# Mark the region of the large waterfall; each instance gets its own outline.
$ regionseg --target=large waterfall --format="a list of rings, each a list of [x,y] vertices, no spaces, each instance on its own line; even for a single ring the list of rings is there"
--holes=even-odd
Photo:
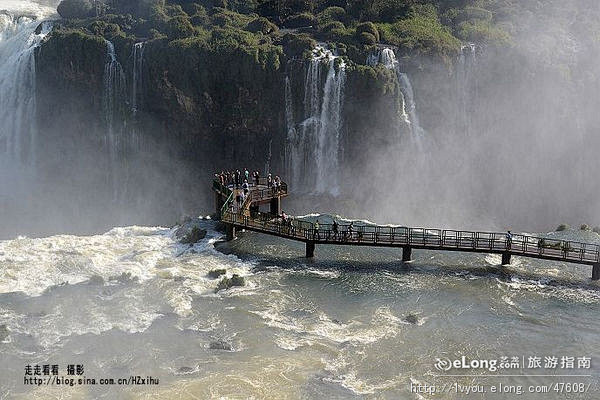
[[[313,188],[318,193],[338,194],[338,185],[339,167],[343,149],[341,145],[342,116],[345,76],[345,65],[342,59],[336,56],[329,50],[320,45],[313,52],[313,57],[308,63],[304,83],[303,120],[298,124],[294,121],[293,108],[293,95],[288,76],[285,87],[287,132],[286,161],[293,186],[303,188]],[[324,78],[322,74],[324,70],[328,71]]]
[[[23,2],[18,9],[11,11],[0,11],[0,159],[3,171],[14,170],[22,173],[26,170],[33,172],[35,168],[36,158],[36,145],[37,127],[35,122],[36,100],[35,50],[51,28],[51,23],[39,23],[46,17],[52,14],[50,10],[33,5],[29,8],[23,8],[29,3]]]

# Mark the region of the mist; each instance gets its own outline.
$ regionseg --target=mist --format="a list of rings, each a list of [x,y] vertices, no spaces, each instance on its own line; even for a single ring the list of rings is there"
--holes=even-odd
[[[41,20],[55,20],[58,1],[32,2],[2,0],[0,9],[4,9],[0,47],[0,161],[1,236],[42,235],[57,232],[95,232],[119,224],[170,224],[183,214],[208,214],[214,211],[209,183],[213,173],[224,168],[249,168],[263,171],[268,161],[273,172],[291,180],[291,212],[328,212],[385,223],[464,229],[550,230],[560,223],[600,225],[597,147],[599,143],[600,44],[594,30],[600,21],[600,5],[593,1],[545,2],[512,2],[521,12],[503,14],[502,24],[511,35],[511,45],[504,47],[465,43],[461,53],[448,62],[424,56],[411,59],[397,54],[398,79],[393,97],[367,98],[351,88],[351,78],[329,59],[320,62],[322,70],[312,83],[328,101],[313,99],[310,111],[301,99],[307,98],[307,72],[316,61],[297,61],[302,72],[281,68],[276,95],[269,91],[270,102],[281,104],[267,118],[281,129],[263,132],[271,148],[250,145],[250,127],[237,131],[225,121],[202,121],[189,93],[171,83],[193,78],[179,75],[160,88],[150,87],[150,75],[155,83],[164,71],[145,62],[135,73],[134,50],[118,43],[112,68],[105,44],[95,50],[97,62],[87,70],[91,79],[81,77],[85,60],[72,59],[73,76],[64,76],[34,59],[44,60],[48,32],[34,33]],[[136,97],[167,90],[162,103]],[[226,127],[216,139],[202,129],[210,125]],[[164,108],[172,104],[188,113],[185,118]],[[18,15],[37,16],[33,22],[17,21]],[[360,119],[371,128],[356,128]],[[169,125],[179,119],[184,121],[174,129]],[[112,86],[107,87],[106,74],[112,76]],[[107,109],[107,93],[114,98]],[[224,91],[218,95],[225,98],[233,93]],[[407,82],[414,97],[409,100]],[[38,38],[25,44],[31,34]],[[22,30],[20,40],[14,29]]]
[[[514,45],[507,50],[478,45],[465,46],[448,74],[444,74],[444,67],[424,59],[417,69],[400,62],[400,69],[407,71],[415,89],[416,107],[424,133],[423,145],[419,146],[410,139],[410,129],[405,129],[398,141],[364,146],[360,151],[369,155],[357,168],[353,159],[346,159],[345,196],[357,200],[359,213],[380,222],[390,222],[420,226],[481,229],[550,230],[562,222],[578,228],[581,224],[600,225],[598,172],[599,80],[598,59],[600,44],[588,27],[599,22],[598,3],[573,1],[569,2],[545,2],[523,17],[512,17],[504,22],[512,27]]]

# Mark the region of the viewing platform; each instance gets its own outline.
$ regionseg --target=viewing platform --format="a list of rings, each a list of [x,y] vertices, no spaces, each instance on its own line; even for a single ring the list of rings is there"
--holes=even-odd
[[[600,248],[598,244],[552,239],[519,234],[513,234],[510,238],[506,233],[469,231],[385,225],[362,225],[338,224],[336,230],[332,224],[317,224],[288,217],[284,220],[281,215],[281,199],[288,196],[288,187],[283,181],[278,189],[268,185],[265,179],[261,178],[258,185],[249,185],[249,192],[243,204],[237,205],[233,202],[242,189],[231,184],[223,185],[217,179],[212,183],[215,193],[217,212],[227,228],[227,240],[231,240],[235,237],[236,229],[244,229],[263,233],[306,243],[306,257],[314,257],[315,245],[342,245],[402,248],[402,262],[411,261],[412,249],[418,249],[498,254],[502,257],[501,265],[509,265],[513,255],[532,258],[588,265],[592,265],[592,280],[600,280]],[[260,212],[260,205],[269,204],[269,212]]]

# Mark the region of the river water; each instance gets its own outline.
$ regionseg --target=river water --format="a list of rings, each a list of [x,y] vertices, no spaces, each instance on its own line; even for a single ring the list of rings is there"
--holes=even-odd
[[[399,249],[354,248],[338,246],[317,246],[315,260],[305,260],[303,244],[250,232],[242,233],[234,242],[224,243],[213,221],[198,222],[209,234],[193,246],[177,243],[174,228],[134,227],[115,228],[99,236],[62,236],[34,239],[24,237],[0,242],[0,370],[0,398],[33,399],[185,399],[224,398],[321,399],[352,398],[401,399],[444,398],[508,398],[499,394],[415,393],[410,390],[420,384],[495,385],[545,385],[560,381],[585,383],[588,392],[575,398],[596,399],[599,387],[598,346],[600,291],[590,280],[590,267],[516,258],[504,273],[498,270],[499,256],[413,251],[414,262],[403,266]],[[23,385],[26,366],[59,365],[61,376],[66,376],[67,364],[83,365],[84,371],[75,378],[118,378],[136,375],[159,378],[159,385],[119,386],[82,385],[38,386]],[[542,368],[519,368],[499,370],[438,370],[436,358],[455,360],[464,356],[469,360],[484,360],[515,356],[527,364],[529,357],[542,357]],[[213,293],[219,280],[207,277],[208,271],[222,268],[245,277],[246,286]],[[575,369],[543,368],[545,357],[575,357]],[[529,375],[578,374],[592,377],[489,377],[494,374]],[[583,357],[591,358],[590,368],[577,368],[577,361]],[[525,398],[554,398],[560,395],[523,394]],[[439,377],[451,374],[476,374],[488,377]]]

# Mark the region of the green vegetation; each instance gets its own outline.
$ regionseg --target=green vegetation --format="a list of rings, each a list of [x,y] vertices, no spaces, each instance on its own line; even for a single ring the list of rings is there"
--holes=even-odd
[[[513,1],[483,0],[303,0],[118,0],[110,1],[99,17],[90,0],[62,0],[58,10],[65,20],[62,26],[111,39],[117,36],[131,41],[148,40],[192,40],[210,38],[212,48],[216,50],[223,48],[242,47],[251,52],[266,52],[272,55],[278,51],[266,51],[266,47],[284,47],[286,57],[301,57],[312,47],[315,39],[343,45],[359,60],[377,43],[395,45],[402,55],[427,55],[445,59],[458,52],[463,41],[472,41],[498,45],[510,45],[511,37],[506,28],[506,19],[512,17],[517,7]],[[283,28],[293,30],[282,35],[279,31]]]
[[[86,18],[92,15],[92,5],[91,1],[87,0],[63,0],[59,5],[57,9],[58,13],[64,18]]]
[[[557,232],[561,231],[565,231],[570,229],[570,226],[567,224],[560,224],[556,229]]]

